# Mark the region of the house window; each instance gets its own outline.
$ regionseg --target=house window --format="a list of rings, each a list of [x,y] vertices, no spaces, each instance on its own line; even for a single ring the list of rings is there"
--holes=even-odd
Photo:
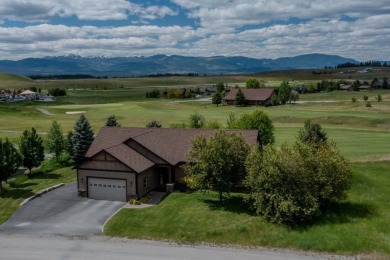
[[[147,189],[148,185],[148,179],[146,176],[143,181],[144,187],[144,189]]]

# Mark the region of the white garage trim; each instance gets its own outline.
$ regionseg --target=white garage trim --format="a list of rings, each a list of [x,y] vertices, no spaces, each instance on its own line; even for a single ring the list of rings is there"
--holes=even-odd
[[[97,178],[93,177],[88,177],[87,180],[88,194],[88,198],[100,200],[124,201],[127,201],[127,189],[126,180],[122,179]]]

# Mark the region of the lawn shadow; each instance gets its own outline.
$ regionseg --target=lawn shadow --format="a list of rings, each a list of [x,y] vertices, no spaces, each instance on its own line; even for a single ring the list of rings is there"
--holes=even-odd
[[[21,189],[32,186],[33,186],[37,185],[33,183],[20,183],[18,184],[14,184],[16,185],[12,187],[11,185],[10,185],[12,188],[13,189],[17,188]],[[9,191],[11,191],[10,189]]]
[[[222,203],[218,200],[206,199],[202,199],[203,202],[209,205],[210,209],[213,210],[227,211],[239,214],[244,214],[253,216],[255,213],[251,208],[251,206],[246,202],[242,196],[235,195],[231,195],[228,197],[223,199]]]
[[[17,199],[30,197],[34,195],[33,190],[24,188],[32,185],[34,184],[28,185],[26,183],[25,187],[22,188],[21,189],[19,185],[18,188],[13,188],[9,190],[7,189],[6,188],[0,196],[2,198],[8,198]],[[25,184],[21,184],[22,187]]]
[[[58,179],[62,177],[61,174],[56,174],[58,173],[49,172],[51,173],[45,173],[35,174],[30,177],[30,179],[34,180],[45,179],[45,180],[50,179]]]
[[[358,203],[347,201],[342,202],[336,202],[330,203],[321,211],[323,212],[317,220],[317,224],[325,224],[329,223],[336,224],[348,223],[357,219],[371,218],[377,214],[375,206],[367,204],[362,203]]]
[[[313,226],[329,225],[336,224],[343,224],[352,222],[356,222],[357,219],[368,219],[373,217],[377,215],[376,208],[372,205],[347,201],[342,202],[334,202],[327,204],[327,206],[323,208],[320,215],[311,222],[300,226],[293,226],[290,228],[296,229],[300,229],[304,230]]]

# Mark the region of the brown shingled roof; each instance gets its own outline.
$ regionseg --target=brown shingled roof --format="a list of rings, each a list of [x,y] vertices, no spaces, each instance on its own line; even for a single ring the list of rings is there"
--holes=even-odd
[[[125,144],[127,140],[131,139],[138,143],[145,148],[158,156],[172,165],[176,165],[177,163],[186,161],[185,156],[192,143],[192,139],[197,136],[202,134],[207,137],[214,133],[214,129],[197,129],[143,128],[111,127],[103,127],[100,130],[86,155],[87,158],[92,157],[100,152],[104,150],[132,169],[139,173],[149,168],[155,164],[152,161],[142,155]],[[241,133],[248,144],[252,145],[258,142],[258,130],[228,130],[228,132],[235,132]]]
[[[136,151],[128,146],[124,144],[119,144],[119,145],[106,149],[105,151],[110,154],[117,159],[133,170],[138,173],[142,172],[146,170],[154,165],[154,163],[145,157],[140,154]]]
[[[265,101],[269,99],[275,91],[273,88],[263,88],[255,89],[241,88],[241,90],[245,96],[245,99],[249,101]],[[235,100],[236,95],[239,89],[237,88],[232,88],[229,92],[224,98],[224,100]]]

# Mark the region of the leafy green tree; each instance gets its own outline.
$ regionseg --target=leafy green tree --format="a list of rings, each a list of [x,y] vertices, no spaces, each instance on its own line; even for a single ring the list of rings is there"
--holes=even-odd
[[[351,100],[354,104],[357,100],[356,97],[352,97]]]
[[[21,155],[11,142],[10,142],[8,138],[6,138],[4,142],[0,139],[0,195],[2,192],[2,181],[7,181],[17,170],[20,165],[21,165],[22,161]]]
[[[236,117],[234,112],[230,112],[228,118],[226,122],[227,128],[228,129],[232,129],[233,126],[235,121],[236,121]]]
[[[197,112],[195,112],[189,116],[189,127],[192,128],[202,128],[205,124],[206,121],[203,115],[202,115]]]
[[[45,145],[48,152],[56,154],[55,155],[57,163],[60,156],[62,152],[66,150],[66,140],[63,133],[61,126],[58,122],[54,120],[48,132],[48,134],[45,140]]]
[[[178,88],[180,89],[176,89],[175,96],[177,98],[182,98],[182,91],[183,93],[182,89]]]
[[[220,92],[217,92],[213,95],[212,100],[212,104],[216,104],[217,106],[222,103],[222,96]]]
[[[238,91],[235,98],[235,104],[239,106],[245,106],[246,100],[246,98],[244,94],[241,90],[242,89],[238,89]]]
[[[257,79],[253,78],[251,78],[247,80],[246,83],[246,88],[260,88],[260,83]]]
[[[168,89],[168,98],[170,99],[175,98],[175,93],[173,89]]]
[[[185,92],[185,98],[191,98],[191,92],[188,88]]]
[[[368,100],[368,96],[366,95],[364,95],[363,98],[364,101],[367,101]]]
[[[112,127],[119,127],[121,126],[117,120],[115,116],[116,115],[112,115],[108,117],[106,121],[105,126]]]
[[[377,102],[381,102],[383,99],[381,95],[382,94],[378,94],[378,96],[376,98]]]
[[[279,150],[272,146],[267,146],[262,150],[256,147],[253,148],[247,158],[246,162],[247,176],[244,182],[251,190],[247,200],[250,201],[257,213],[265,216],[273,222],[290,224],[291,225],[306,223],[310,221],[321,212],[321,209],[328,203],[345,199],[347,196],[347,192],[351,185],[351,173],[349,169],[349,162],[339,151],[334,143],[329,144],[323,143],[316,146],[297,142],[291,147],[284,143]]]
[[[239,118],[231,125],[231,129],[240,129],[255,130],[255,129],[259,131],[260,141],[262,145],[271,144],[275,142],[274,131],[274,127],[272,121],[266,113],[260,110],[256,110],[255,112],[249,113],[244,114]]]
[[[222,202],[223,197],[223,193],[229,193],[233,185],[241,181],[245,173],[245,167],[244,163],[249,150],[249,146],[245,141],[241,134],[229,134],[222,130],[217,130],[208,140],[202,135],[193,139],[191,148],[187,155],[187,160],[193,163],[188,163],[183,166],[186,173],[186,183],[192,188],[200,190],[216,190],[219,194],[219,201]]]
[[[275,93],[274,95],[272,95],[271,101],[271,105],[275,106],[279,105],[279,102],[278,97]]]
[[[94,134],[90,124],[86,117],[82,114],[75,124],[72,139],[72,159],[76,162],[80,162],[84,157],[94,139]]]
[[[44,147],[42,138],[37,134],[35,129],[33,127],[30,132],[27,128],[22,134],[19,145],[19,149],[22,156],[22,163],[29,171],[30,175],[33,167],[38,167],[43,162],[44,158]]]
[[[223,82],[219,82],[216,86],[217,90],[217,92],[222,93],[223,93],[223,92],[225,89],[224,83]]]
[[[382,88],[384,89],[388,89],[389,87],[388,81],[387,77],[384,77],[383,79]]]
[[[290,100],[291,92],[292,91],[291,87],[288,82],[289,81],[284,81],[279,85],[278,90],[278,97],[279,101],[283,104],[285,104]]]
[[[359,80],[355,80],[357,81],[354,81],[352,85],[352,89],[355,91],[359,91],[359,86],[360,88],[361,84]]]
[[[146,124],[147,129],[148,128],[161,128],[162,126],[158,121],[154,120],[151,121]]]
[[[298,140],[303,143],[313,143],[326,142],[327,140],[327,136],[326,132],[322,130],[321,125],[317,123],[312,123],[311,120],[306,120],[304,124],[304,128],[299,130],[298,135]]]
[[[298,99],[299,101],[299,93],[297,91],[293,90],[292,90],[290,94],[290,99],[289,97],[290,102],[294,102],[295,103]]]

